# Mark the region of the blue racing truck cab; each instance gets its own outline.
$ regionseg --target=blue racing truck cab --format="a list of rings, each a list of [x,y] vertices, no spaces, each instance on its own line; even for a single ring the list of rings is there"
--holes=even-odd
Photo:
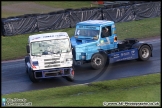
[[[141,61],[148,60],[151,56],[152,58],[152,52],[153,48],[151,44],[149,44],[142,42],[138,41],[137,39],[131,38],[124,39],[124,40],[119,42],[117,39],[116,29],[115,24],[113,21],[101,20],[86,20],[88,21],[84,21],[77,23],[74,36],[71,37],[70,40],[71,41],[73,57],[75,65],[81,65],[85,63],[90,63],[93,69],[100,69],[104,67],[106,63],[112,63],[125,60],[130,60],[134,59],[141,60]]]

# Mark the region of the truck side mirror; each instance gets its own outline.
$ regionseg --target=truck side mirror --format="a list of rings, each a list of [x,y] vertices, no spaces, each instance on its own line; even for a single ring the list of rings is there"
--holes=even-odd
[[[26,46],[26,49],[27,53],[30,53],[30,47],[28,43]]]

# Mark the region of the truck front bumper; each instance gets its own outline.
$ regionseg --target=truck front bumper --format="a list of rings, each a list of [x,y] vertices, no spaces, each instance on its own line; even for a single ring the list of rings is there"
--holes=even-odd
[[[68,68],[60,68],[50,69],[40,70],[36,70],[34,71],[34,75],[36,79],[46,78],[59,77],[65,76],[69,76],[75,74],[72,72],[74,72],[72,67]]]

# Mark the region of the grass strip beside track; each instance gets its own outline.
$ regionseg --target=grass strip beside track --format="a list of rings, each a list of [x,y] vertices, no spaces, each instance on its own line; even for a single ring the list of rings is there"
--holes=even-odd
[[[156,105],[162,104],[160,103],[161,95],[160,96],[161,89],[160,91],[161,86],[160,73],[155,73],[157,74],[151,74],[140,76],[131,77],[127,78],[123,78],[115,80],[104,81],[94,82],[89,84],[83,85],[66,86],[53,88],[46,89],[40,90],[36,90],[24,92],[15,93],[2,95],[2,98],[11,99],[18,98],[16,99],[21,99],[25,98],[27,103],[28,102],[32,102],[32,106],[103,106],[103,102],[152,102]]]

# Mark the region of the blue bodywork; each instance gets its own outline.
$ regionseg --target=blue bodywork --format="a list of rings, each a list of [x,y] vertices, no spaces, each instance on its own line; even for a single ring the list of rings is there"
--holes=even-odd
[[[71,39],[71,43],[73,48],[73,52],[74,58],[76,61],[79,60],[83,60],[88,61],[86,60],[91,60],[92,55],[99,52],[99,50],[109,50],[117,48],[117,42],[113,40],[116,36],[116,30],[115,25],[113,21],[99,20],[87,20],[89,21],[85,21],[77,23],[75,33],[76,34],[69,39]],[[109,26],[110,28],[111,33],[110,36],[103,38],[101,36],[102,28],[106,26]],[[90,29],[90,31],[94,31],[93,33],[97,32],[97,35],[84,35],[83,32],[87,33]],[[94,37],[96,37],[99,39],[94,39]]]
[[[109,54],[108,53],[109,63],[112,63],[120,61],[128,60],[137,59],[138,57],[138,49],[136,48],[132,48],[134,49],[125,50],[113,53]]]

